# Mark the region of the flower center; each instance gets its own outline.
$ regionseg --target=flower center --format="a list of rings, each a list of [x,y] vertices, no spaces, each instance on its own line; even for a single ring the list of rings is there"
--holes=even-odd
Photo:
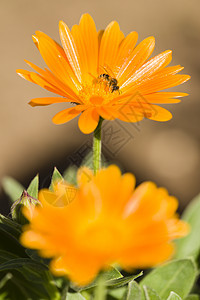
[[[100,74],[98,78],[94,78],[93,80],[82,85],[82,89],[79,92],[79,97],[85,105],[86,104],[91,104],[99,106],[103,104],[105,104],[109,103],[112,99],[118,95],[119,95],[119,88],[117,84],[117,80],[113,78],[106,74]]]

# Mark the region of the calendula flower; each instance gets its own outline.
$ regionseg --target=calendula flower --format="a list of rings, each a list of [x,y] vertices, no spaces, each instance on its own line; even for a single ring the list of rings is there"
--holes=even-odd
[[[125,269],[150,267],[164,261],[170,257],[174,251],[173,239],[184,236],[188,230],[187,224],[180,220],[175,212],[177,208],[177,199],[169,195],[165,188],[157,188],[153,182],[146,182],[135,188],[135,177],[128,172],[122,176],[118,167],[113,165],[101,170],[95,176],[87,169],[81,169],[78,173],[78,187],[74,189],[74,199],[70,202],[67,190],[69,186],[65,183],[61,182],[57,184],[54,192],[47,190],[41,190],[39,196],[42,206],[34,207],[30,214],[29,208],[24,209],[25,216],[30,221],[21,237],[21,241],[24,246],[39,250],[40,256],[51,258],[50,269],[56,275],[67,275],[71,280],[80,285],[86,284],[93,280],[100,270],[107,268],[111,263],[117,263]],[[57,206],[57,198],[62,199],[62,205]]]
[[[94,21],[89,14],[84,14],[81,18],[79,25],[74,25],[70,31],[67,25],[61,20],[59,24],[59,30],[62,47],[44,33],[37,31],[33,36],[33,40],[49,69],[42,69],[30,62],[26,61],[37,73],[24,70],[17,70],[18,74],[25,79],[61,96],[62,97],[52,97],[32,99],[29,104],[32,106],[40,106],[49,105],[54,103],[69,102],[76,104],[76,106],[62,110],[53,117],[54,124],[61,124],[67,122],[80,114],[78,125],[80,129],[83,133],[90,133],[96,129],[100,116],[104,119],[112,120],[117,118],[126,122],[137,122],[141,120],[145,117],[157,121],[166,121],[172,118],[171,113],[156,104],[175,103],[181,101],[175,98],[185,96],[188,94],[177,92],[160,92],[161,90],[176,86],[188,80],[191,77],[187,75],[178,75],[176,74],[184,68],[179,65],[166,67],[170,62],[172,58],[172,51],[168,50],[148,60],[154,50],[155,40],[152,36],[145,39],[139,45],[135,46],[137,41],[138,35],[136,32],[132,32],[125,37],[120,28],[117,22],[111,22],[105,30],[101,30],[97,32]]]

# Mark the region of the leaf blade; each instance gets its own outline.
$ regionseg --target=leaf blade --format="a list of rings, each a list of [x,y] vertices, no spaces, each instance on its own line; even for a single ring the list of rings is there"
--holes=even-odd
[[[163,299],[167,299],[171,291],[173,291],[183,298],[187,296],[192,288],[196,278],[198,274],[196,265],[193,260],[188,258],[189,259],[183,259],[171,261],[157,268],[152,271],[145,277],[141,280],[140,285],[141,286],[145,285],[155,290],[159,296]]]
[[[21,195],[24,189],[25,189],[18,181],[11,177],[7,176],[2,179],[2,186],[6,194],[8,195],[12,202],[13,202],[20,198]]]
[[[28,194],[32,197],[36,199],[38,198],[39,182],[39,175],[37,174],[33,179],[30,184],[27,190]]]
[[[133,300],[131,299],[137,300],[141,300],[142,294],[141,289],[137,282],[133,280],[134,281],[131,281],[128,285],[128,291],[126,300]]]
[[[178,295],[172,291],[167,299],[168,300],[182,300],[182,298]]]
[[[182,216],[182,219],[189,223],[191,227],[191,231],[190,232],[187,236],[176,241],[177,248],[175,258],[184,258],[189,256],[193,256],[195,259],[198,255],[200,250],[200,234],[199,236],[200,220],[199,216],[200,214],[200,195],[199,195],[194,198],[194,199],[187,207]]]

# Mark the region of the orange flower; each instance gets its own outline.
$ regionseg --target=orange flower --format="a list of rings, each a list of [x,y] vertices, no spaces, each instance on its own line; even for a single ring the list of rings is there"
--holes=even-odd
[[[176,103],[180,102],[176,97],[182,97],[187,95],[186,93],[174,92],[160,92],[161,90],[176,86],[190,79],[189,75],[178,75],[176,74],[184,68],[179,65],[167,67],[172,58],[172,51],[168,50],[148,60],[154,49],[155,42],[154,37],[148,37],[135,47],[138,35],[135,31],[126,36],[122,33],[117,22],[111,22],[105,30],[96,31],[95,23],[89,14],[84,14],[81,18],[79,25],[74,25],[70,31],[66,24],[60,20],[59,28],[62,47],[44,33],[38,31],[33,36],[33,40],[50,70],[46,69],[44,70],[31,63],[26,61],[37,73],[24,70],[17,70],[18,74],[25,79],[63,97],[52,97],[32,99],[29,104],[32,106],[41,106],[64,102],[70,102],[77,105],[74,107],[68,108],[56,114],[53,118],[54,124],[61,124],[67,122],[80,114],[79,121],[79,128],[84,133],[91,133],[97,126],[100,116],[105,119],[113,120],[117,118],[126,122],[137,122],[141,120],[145,117],[157,121],[166,121],[172,118],[171,113],[165,109],[154,104]]]
[[[21,241],[24,246],[39,250],[40,256],[52,258],[50,269],[56,275],[67,275],[73,281],[81,285],[86,284],[93,280],[100,270],[107,268],[109,264],[117,263],[124,269],[149,267],[157,264],[169,258],[174,250],[173,239],[185,236],[188,230],[187,224],[179,220],[175,212],[177,208],[177,199],[169,195],[164,188],[157,188],[153,182],[145,182],[134,190],[135,179],[132,174],[127,173],[122,176],[118,167],[113,165],[105,169],[99,170],[95,177],[89,169],[79,170],[78,177],[78,188],[74,188],[74,200],[69,202],[68,187],[67,183],[59,182],[53,193],[48,190],[40,190],[39,199],[42,203],[42,207],[35,207],[31,215],[29,210],[25,207],[24,214],[30,221],[21,237]],[[57,198],[63,199],[62,204],[72,202],[68,206],[57,207]]]

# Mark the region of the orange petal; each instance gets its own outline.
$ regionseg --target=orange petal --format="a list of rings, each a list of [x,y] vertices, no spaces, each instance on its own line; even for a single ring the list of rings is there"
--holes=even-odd
[[[116,112],[116,117],[121,120],[125,122],[138,122],[142,120],[143,118],[144,117],[142,112],[136,109],[135,109],[134,105],[125,104],[125,105],[118,106],[118,108]]]
[[[43,32],[39,31],[36,31],[37,42],[39,45],[39,41],[38,37],[42,36],[49,40],[51,43],[52,41],[56,44],[55,45],[62,56],[66,59],[67,59],[67,57],[64,50],[61,46],[61,45],[56,42],[56,41],[51,39],[48,35]]]
[[[36,35],[32,35],[32,39],[36,47],[38,48],[38,37]]]
[[[119,71],[127,59],[133,51],[137,41],[138,37],[138,33],[136,32],[131,32],[123,39],[119,46],[118,52],[116,60],[116,67]]]
[[[57,90],[57,94],[64,96],[70,96],[74,98],[72,99],[77,99],[78,101],[78,97],[77,96],[71,88],[65,84],[64,84],[52,73],[48,70],[46,69],[44,70],[40,68],[34,64],[26,60],[24,61],[37,72],[47,81],[52,85],[53,85],[55,90]]]
[[[74,41],[73,37],[67,25],[62,21],[60,21],[59,24],[59,29],[61,41],[66,55],[71,66],[79,82],[81,83],[81,77],[80,59],[77,48]]]
[[[86,285],[92,281],[96,276],[102,265],[102,261],[100,260],[98,256],[92,255],[79,251],[79,253],[76,251],[75,253],[71,253],[67,255],[59,260],[53,260],[50,265],[51,272],[58,276],[59,275],[69,274],[72,281],[80,286],[81,285]]]
[[[39,42],[38,46],[41,54],[43,58],[47,65],[50,69],[60,81],[67,85],[75,92],[77,92],[77,89],[80,89],[80,85],[71,69],[69,64],[68,62],[59,50],[58,46],[57,45],[54,41],[49,38],[48,39],[44,36],[46,35],[42,35],[38,37]]]
[[[43,237],[40,233],[36,233],[36,232],[32,230],[28,230],[22,234],[20,238],[20,242],[26,247],[36,249],[41,248],[45,245],[45,241]]]
[[[77,174],[77,178],[78,186],[80,186],[86,184],[87,184],[87,182],[91,181],[91,179],[94,175],[93,176],[93,171],[87,167],[85,166],[83,166],[79,168]]]
[[[51,84],[45,79],[40,75],[36,73],[32,72],[30,72],[30,76],[34,83],[49,91],[59,94],[63,95],[61,94],[63,93],[60,93],[59,89],[58,89],[54,86]]]
[[[118,48],[120,43],[124,37],[117,22],[111,22],[107,27],[104,32],[101,40],[99,58],[99,62],[100,72],[102,71],[101,68],[103,67],[107,67],[107,66],[112,69],[115,64],[116,57],[118,52]]]
[[[56,87],[51,84],[45,79],[40,75],[36,73],[24,70],[19,69],[15,71],[23,78],[29,81],[38,85],[47,90],[58,94],[63,96],[63,92],[62,92]]]
[[[80,114],[86,107],[85,105],[78,105],[75,107],[69,108],[61,111],[54,116],[52,120],[54,124],[62,124],[67,122],[71,120]]]
[[[72,102],[72,100],[70,99],[55,97],[45,97],[43,98],[36,98],[32,99],[29,103],[32,107],[39,106],[45,106],[56,103],[61,103]]]
[[[140,247],[134,248],[124,252],[122,257],[121,258],[120,262],[121,266],[130,271],[131,265],[135,268],[139,268],[150,267],[166,260],[173,254],[174,250],[174,248],[172,244],[164,243],[160,243],[162,244],[147,245]],[[148,249],[148,251],[145,250]]]
[[[103,36],[105,30],[100,30],[98,31],[98,50],[100,49],[101,41],[102,40],[102,36]],[[99,51],[98,51],[99,52]]]
[[[79,53],[82,71],[84,75],[88,76],[90,72],[93,76],[97,77],[97,73],[98,53],[98,38],[96,29],[95,24],[92,18],[89,14],[84,14],[81,18],[79,26],[77,25],[73,26],[71,32],[77,47]]]
[[[161,78],[166,76],[173,75],[177,74],[179,72],[185,68],[180,65],[174,65],[176,66],[167,67],[163,69],[163,68],[156,72],[152,77],[152,79],[155,78]]]
[[[122,85],[136,70],[140,68],[153,52],[155,44],[155,40],[154,37],[148,37],[139,44],[134,50],[127,58],[124,63],[121,67],[116,77],[118,80],[120,85]]]
[[[131,76],[124,82],[120,88],[122,90],[129,86],[130,85],[134,84],[139,81],[146,80],[148,80],[150,76],[165,66],[167,65],[165,64],[169,64],[172,58],[172,51],[170,50],[168,50],[156,56],[151,59],[140,68]]]
[[[170,75],[162,78],[158,78],[160,77],[151,80],[151,79],[137,87],[134,88],[143,94],[148,94],[172,87],[179,85],[189,80],[191,76],[187,75]]]
[[[166,109],[162,107],[155,105],[151,105],[150,111],[144,107],[144,117],[145,117],[152,120],[159,121],[167,121],[171,119],[172,118],[172,114]]]
[[[145,102],[152,103],[156,103],[160,104],[169,103],[178,103],[182,100],[178,99],[174,99],[174,98],[183,97],[188,95],[187,93],[171,92],[160,92],[156,93],[155,93],[144,95],[143,94],[143,98],[147,101]]]
[[[83,112],[79,118],[78,124],[80,129],[83,133],[88,134],[94,131],[96,128],[98,124],[99,120],[99,116],[95,109],[91,107],[89,108]]]
[[[115,110],[112,106],[108,107],[110,106],[106,107],[108,106],[104,106],[97,108],[98,113],[103,119],[110,120],[114,120],[116,117],[116,108]]]
[[[32,72],[21,69],[17,69],[16,72],[19,76],[26,80],[31,81],[29,82],[35,83],[32,79],[30,75],[31,73]]]
[[[113,206],[114,205],[119,206],[117,205],[121,205],[121,201],[125,200],[123,199],[118,199],[119,192],[120,188],[116,190],[116,185],[118,188],[121,184],[121,172],[118,166],[112,165],[109,166],[109,167],[105,169],[101,169],[96,175],[93,181],[94,181],[95,186],[97,186],[101,195],[100,200],[101,204],[99,206],[105,213],[111,211]],[[94,189],[94,200],[95,198],[95,193],[96,191]],[[97,195],[96,193],[96,197],[97,199]]]

